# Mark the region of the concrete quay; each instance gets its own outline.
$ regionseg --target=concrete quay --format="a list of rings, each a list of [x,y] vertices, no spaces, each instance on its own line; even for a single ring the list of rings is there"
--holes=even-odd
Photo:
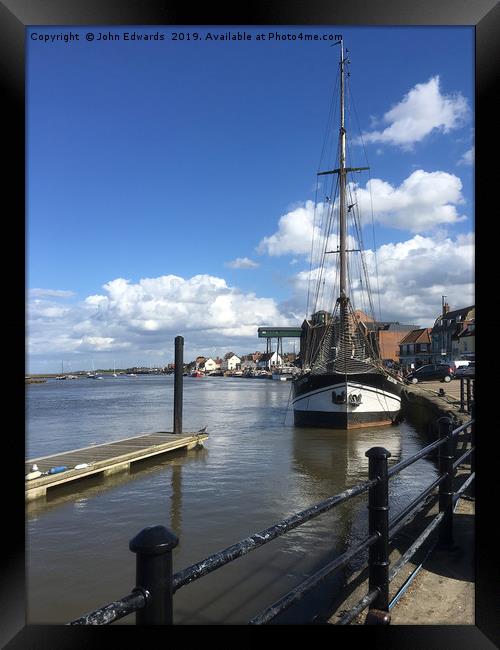
[[[475,505],[473,501],[460,499],[454,514],[454,547],[450,550],[434,549],[423,563],[414,580],[391,611],[391,625],[475,625],[474,606],[475,602],[474,575],[474,523]]]
[[[390,625],[475,625],[474,524],[475,502],[467,496],[457,502],[454,515],[453,545],[451,549],[440,549],[436,544],[436,532],[402,569],[390,584]],[[390,545],[390,566],[397,562],[410,544],[437,513],[439,507],[435,505],[421,513],[411,523],[398,533]],[[347,584],[347,595],[335,604],[334,611],[326,623],[336,625],[347,611],[354,607],[368,591],[368,568],[364,569],[349,577]],[[350,625],[364,625],[368,610],[368,607],[352,621]]]
[[[451,549],[441,549],[437,543],[437,530],[430,537],[394,578],[390,585],[390,625],[475,625],[475,553],[475,508],[474,493],[470,486],[455,505],[453,527],[453,545]],[[451,417],[457,426],[470,419],[470,414],[460,410],[460,381],[443,382],[434,381],[408,385],[405,390],[404,401],[406,412],[427,429],[428,437],[434,440],[437,436],[437,420],[444,416]],[[390,566],[394,565],[438,511],[438,504],[426,507],[390,541]],[[335,624],[368,593],[368,569],[365,568],[348,577],[344,595],[334,605],[327,624]],[[456,489],[470,476],[470,457],[457,470],[455,483]],[[360,625],[365,623],[368,607],[352,621],[350,625]],[[471,445],[466,440],[458,443],[459,454]]]

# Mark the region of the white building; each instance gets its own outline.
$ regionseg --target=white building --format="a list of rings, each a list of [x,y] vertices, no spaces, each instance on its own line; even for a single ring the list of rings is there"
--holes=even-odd
[[[235,370],[239,367],[241,363],[241,359],[234,354],[226,360],[225,358],[221,365],[221,370],[226,371],[230,371]]]
[[[217,369],[219,367],[216,363],[212,358],[208,358],[205,362],[204,367],[206,372],[211,372]]]
[[[257,363],[258,368],[265,369],[270,369],[275,366],[282,366],[283,364],[282,357],[276,352],[270,353],[263,354]]]

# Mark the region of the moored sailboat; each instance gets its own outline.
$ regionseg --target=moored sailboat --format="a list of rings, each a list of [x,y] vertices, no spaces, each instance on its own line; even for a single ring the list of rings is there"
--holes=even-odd
[[[336,197],[332,200],[327,196],[322,204],[324,229],[322,235],[318,267],[315,271],[316,283],[314,312],[310,320],[304,322],[301,351],[302,370],[293,380],[293,405],[295,425],[343,429],[389,424],[395,421],[400,411],[403,383],[396,374],[389,371],[382,363],[374,328],[370,331],[361,317],[363,313],[354,308],[353,295],[365,293],[372,313],[373,307],[369,289],[369,277],[361,239],[361,226],[355,193],[356,183],[347,184],[348,174],[365,170],[369,167],[349,167],[346,158],[345,81],[347,60],[344,55],[343,38],[336,43],[340,46],[340,120],[338,151],[338,167],[329,171],[319,172],[319,176],[329,175],[337,180],[328,191]],[[337,292],[334,308],[318,309],[320,299],[331,300],[324,289],[328,282]],[[361,279],[354,281],[350,274],[355,264],[350,254],[359,253]],[[327,270],[327,254],[331,254],[336,262],[333,269]],[[336,235],[338,244],[335,250],[327,250]],[[338,227],[337,233],[332,232],[335,223]],[[375,325],[375,318],[370,318],[371,325]],[[349,225],[354,233],[349,234]]]

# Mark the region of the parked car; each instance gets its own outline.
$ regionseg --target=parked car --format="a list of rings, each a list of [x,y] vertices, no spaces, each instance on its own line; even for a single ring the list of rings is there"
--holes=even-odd
[[[475,377],[475,362],[471,362],[466,366],[461,366],[456,370],[455,374],[455,378],[466,377]]]
[[[455,375],[454,369],[453,365],[441,363],[439,364],[427,364],[407,374],[405,378],[408,381],[412,383],[417,383],[421,381],[441,380],[442,381],[449,382]]]

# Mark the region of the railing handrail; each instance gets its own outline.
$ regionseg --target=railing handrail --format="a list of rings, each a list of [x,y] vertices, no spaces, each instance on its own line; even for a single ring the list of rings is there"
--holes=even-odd
[[[181,587],[192,582],[326,512],[354,497],[370,490],[371,500],[375,491],[383,488],[382,479],[373,469],[376,465],[371,466],[371,476],[368,480],[313,505],[200,561],[172,575],[171,570],[171,552],[178,540],[173,534],[159,525],[154,532],[163,537],[161,543],[152,550],[145,547],[141,535],[151,529],[145,529],[129,543],[132,551],[150,556],[168,554],[171,595]],[[386,519],[385,529],[386,541],[394,536],[407,521],[414,517],[420,506],[436,487],[440,487],[440,512],[407,552],[386,576],[387,584],[408,560],[410,550],[414,547],[418,548],[437,525],[446,518],[441,509],[441,503],[454,503],[474,478],[474,472],[454,497],[449,491],[450,474],[454,473],[459,463],[474,452],[474,445],[454,463],[449,453],[452,439],[470,427],[473,435],[475,422],[473,410],[471,419],[454,430],[451,418],[441,418],[440,422],[447,428],[447,433],[412,456],[388,468],[387,459],[391,454],[382,448],[373,448],[365,455],[370,456],[370,452],[377,452],[380,463],[380,451],[385,453],[381,470],[387,484],[389,479],[420,459],[445,445],[444,455],[440,452],[440,465],[444,462],[445,471],[428,487],[390,521]],[[374,545],[380,545],[380,530],[372,529],[371,534],[356,546],[335,559],[318,572],[293,589],[250,621],[252,625],[266,622],[296,602],[321,581],[366,548],[374,549]],[[108,624],[132,613],[147,609],[152,599],[148,591],[137,586],[131,593],[119,600],[108,604],[73,621],[67,625],[89,625]],[[350,622],[355,615],[371,604],[380,600],[380,592],[371,588],[369,592],[351,612],[345,615],[339,624]],[[442,487],[446,483],[446,490]]]
[[[106,625],[111,623],[135,612],[145,607],[147,600],[147,595],[141,588],[135,588],[131,593],[118,600],[108,604],[72,621],[67,625]]]
[[[242,540],[176,573],[173,577],[174,591],[185,585],[198,579],[251,551],[265,544],[316,517],[330,510],[344,502],[366,491],[378,481],[376,480],[369,480],[320,502],[283,520],[264,530],[253,534]]]

